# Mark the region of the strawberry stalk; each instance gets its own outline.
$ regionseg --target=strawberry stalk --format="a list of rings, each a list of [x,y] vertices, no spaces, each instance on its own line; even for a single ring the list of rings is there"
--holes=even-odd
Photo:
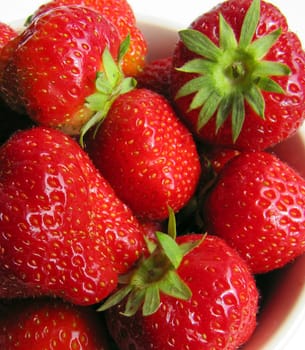
[[[108,114],[108,112],[116,98],[120,95],[126,93],[136,87],[137,81],[132,77],[125,77],[122,68],[122,61],[129,48],[130,42],[130,36],[128,35],[125,40],[121,43],[117,59],[117,63],[113,58],[108,48],[106,47],[102,56],[102,62],[103,70],[97,73],[96,83],[95,81],[96,92],[86,98],[86,104],[89,109],[95,112],[95,113],[81,129],[80,133],[79,142],[82,147],[84,147],[84,137],[88,130],[95,126],[96,126],[95,133],[100,125]]]
[[[216,113],[216,133],[230,114],[232,119],[232,138],[235,143],[240,133],[245,119],[245,100],[258,116],[264,119],[265,103],[262,91],[274,92],[280,94],[284,93],[282,87],[270,77],[273,76],[284,76],[290,73],[289,67],[279,62],[268,61],[263,59],[282,33],[280,29],[274,31],[260,38],[253,40],[260,19],[260,0],[253,0],[244,19],[239,40],[238,41],[232,28],[220,13],[219,18],[219,46],[215,45],[209,38],[199,31],[192,29],[183,30],[179,32],[181,40],[188,49],[200,56],[175,69],[187,73],[194,73],[198,75],[181,87],[174,98],[178,99],[187,95],[194,94],[189,110],[200,109],[197,126],[198,132]]]
[[[178,245],[175,240],[176,236],[176,222],[173,210],[169,207],[168,233],[156,232],[157,243],[155,243],[147,240],[147,245],[150,255],[146,258],[141,259],[135,268],[125,275],[120,276],[119,281],[122,286],[122,288],[112,295],[99,307],[98,311],[104,311],[120,303],[123,299],[127,298],[124,313],[125,316],[133,316],[141,307],[143,316],[147,316],[156,312],[160,305],[160,292],[178,299],[187,300],[191,299],[192,293],[188,286],[179,276],[177,271],[184,257],[188,253],[202,242],[202,240]]]

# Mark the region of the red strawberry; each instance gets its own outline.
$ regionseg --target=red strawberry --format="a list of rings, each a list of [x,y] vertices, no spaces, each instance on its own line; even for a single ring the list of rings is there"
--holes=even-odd
[[[120,198],[131,208],[135,215],[152,220],[162,220],[167,218],[169,205],[176,211],[180,210],[187,202],[195,191],[200,173],[200,163],[195,143],[189,131],[179,120],[167,100],[162,96],[148,89],[135,89],[127,93],[120,95],[113,104],[106,118],[98,129],[96,134],[87,139],[87,150],[95,165],[110,183]]]
[[[152,61],[148,63],[144,66],[142,70],[137,77],[138,87],[148,88],[169,98],[170,96],[169,87],[170,89],[170,80],[172,65],[172,57],[171,56],[167,57],[163,57]]]
[[[16,30],[6,23],[0,22],[0,51],[1,53],[1,49],[11,40],[15,38],[18,34]]]
[[[39,7],[35,15],[41,14],[51,8],[58,6],[75,4],[76,5],[88,6],[99,12],[114,24],[118,30],[122,42],[129,34],[131,39],[129,49],[122,62],[123,66],[123,70],[126,75],[135,76],[139,73],[144,65],[147,51],[147,44],[143,35],[139,28],[138,28],[134,12],[129,3],[125,0],[53,0]]]
[[[254,273],[263,273],[283,266],[301,254],[305,251],[305,217],[304,213],[305,197],[305,180],[290,167],[271,153],[258,152],[244,152],[234,158],[223,168],[215,185],[208,196],[203,211],[204,219],[207,224],[209,232],[221,236],[240,253],[248,263]]]
[[[30,299],[25,301],[14,301],[11,305],[7,305],[6,311],[2,310],[0,317],[0,348],[8,350],[40,350],[44,349],[73,350],[79,349],[86,350],[106,350],[110,349],[106,327],[101,318],[95,311],[87,307],[78,307],[58,300],[48,299]]]
[[[78,6],[68,6],[55,8],[36,18],[20,35],[12,56],[4,72],[1,89],[4,97],[13,107],[17,101],[21,100],[22,106],[33,120],[42,125],[59,128],[69,134],[78,134],[82,126],[94,113],[86,102],[86,97],[90,95],[96,91],[95,84],[96,76],[102,65],[102,55],[106,47],[115,58],[120,44],[118,33],[115,27],[100,14],[89,8]]]
[[[174,55],[171,92],[177,107],[181,114],[193,131],[204,141],[213,144],[231,145],[244,149],[252,148],[261,150],[279,142],[293,134],[304,120],[305,86],[305,55],[301,43],[296,34],[288,30],[286,19],[276,7],[269,3],[257,0],[230,0],[222,3],[192,22],[189,29],[180,32],[181,39],[177,44]]]
[[[171,241],[167,235],[158,232],[159,244],[150,257],[131,274],[120,291],[109,298],[99,310],[106,310],[106,318],[108,329],[118,346],[120,350],[125,350],[133,348],[138,350],[157,349],[167,350],[175,348],[193,350],[204,349],[223,349],[234,350],[247,341],[256,326],[256,317],[258,298],[258,291],[253,277],[249,271],[245,261],[221,239],[215,236],[205,236],[201,234],[190,234],[178,237],[176,241]]]
[[[229,161],[239,155],[241,152],[235,149],[223,147],[214,147],[212,148],[211,148],[205,152],[205,156],[210,165],[210,166],[215,174],[218,174]]]
[[[117,197],[112,189],[93,166],[87,155],[75,141],[57,130],[39,127],[17,133],[0,148],[0,242],[1,249],[0,264],[0,298],[22,297],[36,295],[56,295],[77,304],[93,304],[103,299],[116,287],[117,275],[126,272],[141,255],[143,246],[142,230],[130,211]]]

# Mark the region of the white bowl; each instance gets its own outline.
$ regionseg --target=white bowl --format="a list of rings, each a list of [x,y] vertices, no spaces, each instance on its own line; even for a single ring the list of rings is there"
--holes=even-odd
[[[271,288],[264,295],[263,306],[258,316],[258,326],[250,340],[242,349],[247,350],[293,350],[300,349],[300,345],[303,339],[303,329],[305,329],[305,256],[301,256],[293,263],[270,275],[270,279],[266,284]],[[145,10],[145,3],[141,0],[129,0],[138,19],[139,24],[149,44],[149,60],[170,55],[178,38],[177,31],[185,27],[200,14],[216,5],[218,1],[207,1],[190,0],[181,3],[159,0],[149,3],[150,7]],[[289,163],[305,177],[305,127],[302,127],[299,132],[288,141],[276,147],[277,152],[281,158]],[[23,0],[20,7],[20,0],[10,0],[10,8],[5,4],[0,4],[0,21],[15,22],[15,18],[23,18],[29,14],[40,4],[45,0]],[[281,8],[283,13],[287,14],[288,22],[292,24],[291,28],[301,36],[302,32],[305,40],[305,22],[298,13],[301,4],[295,0],[286,1],[274,0],[273,3]]]

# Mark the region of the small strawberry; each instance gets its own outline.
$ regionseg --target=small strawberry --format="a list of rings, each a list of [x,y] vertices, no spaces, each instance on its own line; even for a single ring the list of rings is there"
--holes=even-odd
[[[162,96],[148,89],[134,89],[118,97],[112,105],[104,121],[99,126],[96,133],[92,133],[86,140],[88,153],[96,166],[110,183],[118,195],[132,210],[136,216],[152,220],[162,220],[168,217],[168,206],[172,207],[175,212],[181,209],[192,196],[196,188],[200,174],[200,163],[195,143],[190,133],[177,117],[168,101]]]
[[[18,42],[4,71],[1,83],[1,90],[3,97],[13,109],[20,110],[20,106],[15,107],[16,101],[20,101],[27,114],[36,122],[42,125],[59,128],[69,134],[78,134],[81,128],[94,113],[86,102],[86,97],[96,92],[96,75],[102,69],[103,73],[106,68],[102,61],[103,53],[107,49],[113,57],[117,58],[120,42],[118,33],[115,27],[100,14],[87,7],[73,5],[51,9],[37,18],[18,36]]]
[[[161,232],[157,233],[158,243],[148,258],[139,264],[135,271],[130,272],[119,291],[111,296],[98,310],[105,310],[108,329],[118,346],[120,350],[135,349],[139,350],[156,349],[168,350],[173,348],[194,350],[203,349],[222,349],[235,350],[247,341],[255,328],[258,299],[258,292],[254,279],[245,262],[225,241],[215,236],[205,236],[201,234],[189,234],[177,237],[176,241],[169,236]]]
[[[120,36],[120,40],[123,41],[129,34],[131,39],[129,48],[122,61],[123,71],[127,76],[136,76],[141,71],[144,64],[147,51],[147,43],[141,31],[137,25],[135,15],[131,6],[126,0],[52,0],[44,4],[39,7],[34,16],[41,14],[49,9],[57,6],[70,5],[72,4],[86,6],[93,8],[104,16],[114,24],[118,30]]]
[[[10,305],[6,305],[6,309],[2,310],[0,317],[0,348],[7,350],[41,350],[45,349],[70,350],[82,349],[83,350],[109,350],[110,348],[105,324],[96,312],[88,307],[80,307],[54,299],[29,299],[24,301],[14,301]]]
[[[283,140],[295,132],[304,120],[305,100],[305,55],[300,41],[296,34],[288,30],[287,22],[283,14],[272,4],[258,0],[227,0],[195,20],[189,28],[180,32],[180,39],[175,49],[173,60],[173,70],[171,80],[171,94],[182,117],[201,140],[212,144],[233,145],[237,148],[262,150]]]
[[[147,88],[156,92],[163,95],[168,98],[171,96],[169,91],[170,87],[170,81],[172,65],[172,57],[170,56],[168,57],[163,57],[149,62],[144,66],[142,71],[138,74],[137,79],[138,85],[136,86],[143,88]]]
[[[281,267],[294,259],[305,251],[305,217],[304,213],[305,197],[305,180],[290,167],[275,156],[266,152],[252,151],[254,152],[243,152],[234,158],[222,169],[216,182],[209,194],[202,209],[205,223],[209,232],[220,236],[233,246],[248,263],[253,273],[264,273]]]
[[[57,130],[37,127],[13,135],[0,149],[0,244],[1,248],[0,263],[0,298],[9,298],[42,295],[53,295],[61,297],[74,303],[83,305],[96,303],[108,295],[116,286],[118,274],[125,273],[141,255],[144,244],[141,228],[129,209],[117,197],[112,189],[95,168],[86,154],[76,141]]]

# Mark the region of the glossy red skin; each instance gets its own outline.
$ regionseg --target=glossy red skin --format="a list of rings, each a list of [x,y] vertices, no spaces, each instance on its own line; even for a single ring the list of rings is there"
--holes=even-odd
[[[1,22],[0,23],[0,53],[1,51],[1,50],[7,43],[18,35],[17,31],[9,25],[5,23]]]
[[[175,211],[181,209],[192,196],[196,188],[200,174],[200,164],[196,146],[191,134],[176,116],[169,102],[162,96],[148,89],[135,89],[130,92],[119,96],[112,106],[105,120],[99,128],[95,138],[87,139],[87,150],[94,163],[111,185],[119,196],[131,209],[136,216],[152,220],[162,220],[168,218],[168,205]]]
[[[179,300],[161,294],[161,303],[159,308],[154,314],[144,317],[139,312],[133,317],[127,317],[120,314],[124,307],[124,303],[106,312],[106,319],[109,330],[120,350],[127,350],[133,348],[140,350],[154,349],[159,350],[179,349],[200,350],[211,349],[220,350],[224,349],[234,350],[248,340],[256,325],[256,317],[258,297],[258,293],[255,282],[244,261],[223,240],[209,235],[201,244],[185,256],[178,270],[179,275],[188,285],[192,291],[192,298],[188,301]],[[198,234],[185,235],[177,238],[178,243],[193,241],[203,237]]]
[[[305,181],[291,168],[273,155],[265,152],[245,152],[230,161],[223,169],[215,186],[211,191],[205,204],[203,213],[209,232],[219,235],[235,248],[248,263],[253,273],[264,273],[282,267],[305,251],[305,217],[304,213],[305,199]]]
[[[0,148],[0,244],[1,248],[0,265],[0,298],[25,297],[34,295],[56,295],[77,304],[84,305],[94,304],[108,295],[116,286],[118,274],[126,272],[140,256],[144,245],[141,228],[129,209],[117,197],[107,182],[102,178],[80,146],[71,138],[56,130],[38,127],[16,134]]]
[[[118,48],[120,43],[119,36],[116,28],[100,14],[89,8],[78,6],[67,6],[59,8],[55,8],[39,16],[22,32],[10,62],[6,68],[2,90],[6,98],[6,90],[16,89],[17,99],[21,99],[24,108],[29,116],[36,122],[41,125],[59,128],[70,134],[77,134],[82,124],[92,115],[92,111],[85,107],[85,98],[95,91],[95,84],[96,74],[101,68],[101,58],[106,45],[110,50],[113,56],[117,57]],[[15,99],[8,101],[14,105]]]
[[[59,6],[72,4],[91,7],[100,13],[113,23],[118,30],[120,37],[120,41],[124,40],[129,33],[131,40],[129,50],[126,54],[123,60],[123,70],[126,75],[134,76],[138,74],[144,65],[147,51],[147,44],[143,35],[137,25],[136,18],[132,8],[126,0],[52,0],[40,6],[34,15],[37,15],[50,9]]]
[[[105,325],[100,316],[96,311],[87,307],[80,307],[57,300],[49,299],[30,299],[23,301],[15,301],[11,304],[7,304],[5,310],[1,309],[0,322],[0,345],[1,349],[12,350],[16,349],[21,350],[38,350],[47,349],[68,350],[82,349],[91,350],[106,350],[110,349],[109,342],[105,329]]]
[[[278,28],[282,28],[282,35],[264,58],[266,60],[277,61],[287,64],[292,71],[289,77],[272,77],[285,91],[284,95],[263,92],[266,107],[265,112],[265,121],[258,117],[246,103],[246,116],[244,125],[240,135],[234,145],[237,149],[253,149],[262,150],[280,142],[295,132],[305,118],[305,81],[304,77],[305,67],[305,55],[300,41],[296,35],[288,30],[286,19],[274,5],[261,1],[261,18],[255,36],[258,38]],[[199,30],[209,37],[218,46],[219,38],[219,11],[232,27],[238,38],[244,15],[250,4],[250,0],[229,0],[220,4],[210,11],[199,17],[190,25],[191,28]],[[215,136],[215,117],[197,133],[198,109],[187,113],[193,95],[175,100],[176,104],[183,118],[199,139],[208,143],[228,146],[232,146],[231,122],[230,117]],[[179,42],[176,47],[173,60],[173,67],[179,67],[196,56],[189,51]],[[171,92],[173,99],[180,87],[195,75],[183,73],[173,70]]]
[[[143,69],[137,77],[138,87],[147,88],[152,90],[163,95],[168,98],[171,96],[169,91],[170,87],[170,79],[172,67],[172,57],[170,56],[168,57],[163,57],[147,63],[143,68]]]

